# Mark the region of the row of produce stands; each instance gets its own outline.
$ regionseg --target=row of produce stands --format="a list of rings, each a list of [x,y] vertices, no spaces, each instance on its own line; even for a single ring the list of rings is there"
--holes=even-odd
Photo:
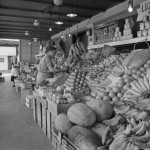
[[[35,84],[36,69],[29,69],[29,71],[22,71],[22,73],[16,81],[16,86],[21,88],[21,98],[22,104],[26,105],[28,108],[33,109],[33,118],[38,124],[57,150],[68,150],[72,149],[77,150],[124,150],[133,149],[148,150],[150,147],[150,122],[149,118],[150,104],[149,94],[150,88],[150,56],[149,49],[145,49],[135,50],[130,53],[123,53],[119,55],[113,55],[115,49],[107,45],[105,45],[102,51],[97,64],[88,64],[84,63],[86,57],[78,58],[76,54],[76,64],[69,74],[68,73],[64,73],[51,79],[48,79],[37,86]],[[74,60],[74,55],[71,55],[72,60]],[[84,52],[81,56],[85,56]],[[86,53],[91,53],[91,50]]]
[[[144,38],[140,36],[137,38],[133,38],[130,24],[133,23],[126,18],[125,23],[123,36],[120,32],[120,28],[116,24],[112,26],[115,28],[115,37],[111,35],[112,30],[110,30],[107,36],[100,38],[104,32],[102,28],[97,28],[97,45],[91,46],[87,49],[81,41],[77,40],[71,47],[67,58],[66,60],[60,46],[58,48],[58,52],[56,55],[55,68],[61,68],[65,66],[70,66],[69,72],[55,75],[54,78],[43,81],[38,85],[35,84],[36,73],[37,71],[36,67],[31,68],[25,67],[18,79],[16,79],[17,92],[21,86],[21,102],[29,108],[33,110],[33,118],[35,120],[52,143],[56,150],[150,150],[150,144],[150,92],[150,47],[148,42],[150,37],[144,34],[143,33]],[[135,43],[133,50],[128,53],[120,53],[116,55],[116,48],[110,46],[129,44]],[[136,49],[137,46],[137,42],[143,42],[143,38],[148,47],[147,49]],[[145,28],[144,28],[140,29],[142,33]],[[110,42],[108,45],[103,42]]]

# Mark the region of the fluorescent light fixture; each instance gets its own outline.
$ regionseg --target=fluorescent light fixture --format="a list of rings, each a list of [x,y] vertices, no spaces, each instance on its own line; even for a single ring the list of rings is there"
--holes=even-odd
[[[52,28],[50,26],[49,31],[52,31]]]
[[[129,12],[133,12],[133,0],[129,0],[128,5],[128,10]]]
[[[67,14],[68,17],[77,17],[77,14],[71,13]]]
[[[63,23],[62,21],[56,21],[55,24],[60,25],[64,24]]]

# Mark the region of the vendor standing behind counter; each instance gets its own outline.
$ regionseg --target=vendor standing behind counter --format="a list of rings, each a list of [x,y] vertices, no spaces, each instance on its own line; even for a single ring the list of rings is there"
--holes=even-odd
[[[46,80],[48,78],[53,78],[54,75],[52,74],[57,73],[64,72],[68,70],[68,68],[56,69],[55,70],[53,62],[52,60],[54,59],[56,52],[56,48],[54,47],[48,46],[46,47],[45,56],[43,56],[40,60],[38,70],[36,81],[37,85],[44,80]]]

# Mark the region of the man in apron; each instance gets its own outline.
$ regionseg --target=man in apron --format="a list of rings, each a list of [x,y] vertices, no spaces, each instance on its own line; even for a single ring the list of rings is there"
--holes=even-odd
[[[55,69],[54,66],[53,61],[51,60],[53,60],[56,53],[56,48],[51,46],[47,46],[46,49],[45,54],[46,52],[45,56],[44,56],[41,58],[39,63],[37,76],[36,81],[37,85],[44,80],[46,80],[48,78],[53,78],[53,73],[55,73],[64,72],[68,70],[68,68],[59,69]]]

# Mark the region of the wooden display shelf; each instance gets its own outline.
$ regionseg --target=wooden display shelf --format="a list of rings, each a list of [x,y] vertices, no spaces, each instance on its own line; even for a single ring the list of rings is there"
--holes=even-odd
[[[115,46],[123,45],[137,43],[144,42],[146,39],[146,41],[150,41],[150,36],[146,36],[148,37],[135,38],[126,40],[111,42],[109,43],[99,44],[88,46],[88,49],[100,48],[104,46],[104,45]]]

